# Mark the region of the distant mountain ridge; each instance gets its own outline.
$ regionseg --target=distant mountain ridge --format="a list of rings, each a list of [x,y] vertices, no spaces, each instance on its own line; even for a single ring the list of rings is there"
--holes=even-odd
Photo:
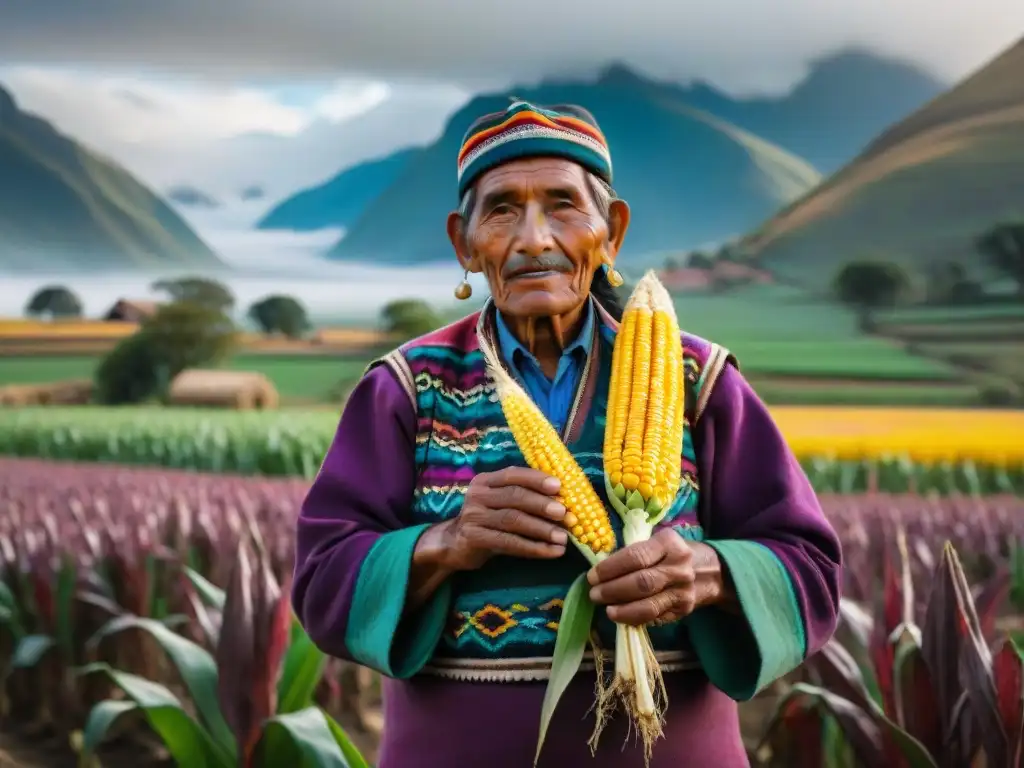
[[[169,205],[116,163],[93,153],[40,118],[20,110],[11,95],[0,86],[0,272],[17,273],[66,270],[217,268],[224,264]]]
[[[323,184],[300,192],[279,203],[257,222],[257,228],[264,230],[288,230],[305,231],[337,227],[348,228],[361,216],[368,204],[391,184],[419,149],[405,149],[383,157],[365,162],[343,171]]]
[[[869,255],[901,262],[918,278],[930,265],[950,260],[961,264],[978,279],[992,277],[974,247],[975,238],[999,221],[1024,215],[1024,38],[983,67],[875,137],[858,156],[815,189],[772,216],[744,238],[743,250],[769,269],[813,289],[824,290],[844,262]]]
[[[912,65],[850,50],[816,62],[803,82],[785,97],[735,99],[702,82],[689,86],[653,81],[620,64],[612,64],[594,81],[551,80],[534,87],[514,87],[503,93],[478,96],[453,115],[437,142],[406,155],[387,168],[398,171],[392,182],[379,192],[350,182],[362,173],[381,179],[362,164],[342,172],[332,183],[343,181],[351,192],[344,198],[347,212],[361,211],[349,224],[346,235],[329,254],[330,258],[397,264],[440,261],[452,258],[443,230],[444,217],[454,205],[455,159],[462,136],[470,121],[481,113],[505,108],[510,94],[539,103],[574,102],[594,112],[611,145],[615,166],[615,190],[632,204],[635,217],[625,244],[626,254],[649,260],[740,234],[814,187],[822,177],[856,154],[876,133],[941,92],[944,85]],[[322,194],[314,205],[296,205],[296,196],[286,201],[292,222],[323,226]]]

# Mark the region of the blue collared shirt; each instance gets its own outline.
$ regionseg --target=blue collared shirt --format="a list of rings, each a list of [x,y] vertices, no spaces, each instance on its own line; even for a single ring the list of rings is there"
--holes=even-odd
[[[589,299],[585,306],[583,324],[575,340],[564,348],[553,379],[546,376],[537,360],[513,334],[498,311],[496,324],[500,349],[505,360],[520,383],[559,433],[564,429],[586,361],[591,349],[595,327],[595,312]]]

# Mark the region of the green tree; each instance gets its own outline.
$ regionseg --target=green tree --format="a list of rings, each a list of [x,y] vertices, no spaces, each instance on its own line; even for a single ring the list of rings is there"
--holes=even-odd
[[[83,309],[80,299],[66,287],[58,285],[51,285],[42,288],[34,294],[26,305],[25,314],[31,317],[49,316],[53,318],[65,318],[82,317]]]
[[[248,316],[265,334],[280,333],[290,338],[299,338],[311,327],[306,310],[301,303],[291,296],[281,295],[270,295],[251,305],[248,311]]]
[[[442,320],[433,308],[424,301],[417,299],[404,299],[394,301],[386,305],[381,312],[382,325],[385,331],[406,339],[422,335],[436,329],[442,325]]]
[[[113,404],[135,403],[161,396],[174,378],[185,369],[219,364],[235,350],[238,339],[237,330],[229,317],[219,310],[185,301],[178,301],[160,307],[154,316],[146,320],[135,334],[121,341],[101,362],[96,374],[97,399],[102,403]]]
[[[160,280],[153,283],[151,287],[153,291],[167,294],[175,302],[187,302],[204,306],[213,310],[228,313],[235,307],[235,297],[229,288],[219,281],[201,277],[190,276],[174,279]]]
[[[966,268],[953,260],[930,265],[926,271],[927,283],[927,302],[935,304],[961,304],[976,301],[983,293],[981,286],[969,277]]]
[[[687,266],[694,269],[703,269],[701,270],[711,269],[714,265],[714,260],[711,256],[699,251],[690,252],[687,262]]]
[[[848,263],[841,268],[834,281],[833,288],[840,301],[860,312],[862,325],[868,326],[871,311],[882,308],[894,306],[909,288],[909,279],[903,268],[892,262],[868,259]]]
[[[1000,223],[976,240],[976,247],[994,268],[1016,282],[1018,287],[1018,294],[1024,296],[1024,221]]]

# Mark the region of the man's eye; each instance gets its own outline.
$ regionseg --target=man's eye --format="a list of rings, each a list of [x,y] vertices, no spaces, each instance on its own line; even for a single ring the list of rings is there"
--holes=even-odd
[[[573,201],[562,199],[564,200],[556,200],[552,206],[557,210],[562,209],[573,208],[574,206]]]
[[[502,215],[512,213],[512,207],[508,204],[499,204],[491,210],[492,215]]]

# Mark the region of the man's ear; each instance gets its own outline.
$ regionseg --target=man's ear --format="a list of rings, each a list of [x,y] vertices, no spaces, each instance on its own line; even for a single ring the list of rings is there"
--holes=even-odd
[[[608,259],[613,264],[620,250],[630,223],[631,212],[627,203],[620,199],[616,199],[611,202],[609,212]]]
[[[462,217],[458,211],[452,211],[448,216],[446,224],[447,233],[459,262],[463,269],[470,272],[480,271],[474,268],[473,261],[471,257],[465,232],[466,228]]]

